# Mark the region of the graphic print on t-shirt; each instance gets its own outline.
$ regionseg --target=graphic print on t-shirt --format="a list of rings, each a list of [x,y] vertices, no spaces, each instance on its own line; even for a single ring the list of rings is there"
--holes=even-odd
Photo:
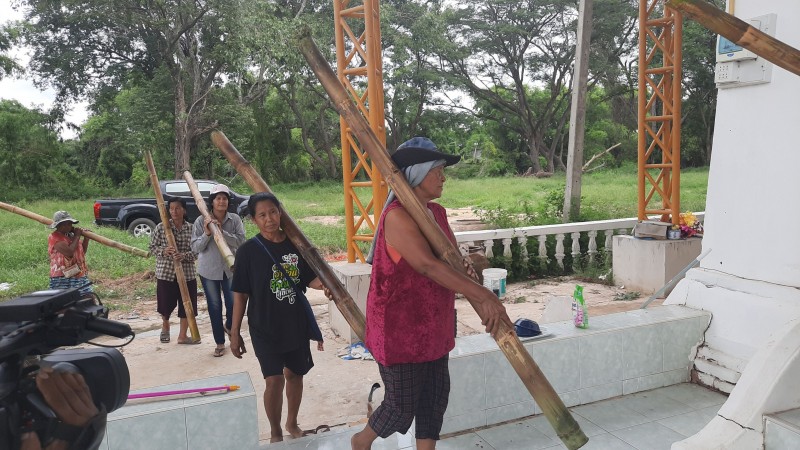
[[[289,304],[294,304],[296,299],[296,295],[291,283],[286,279],[284,275],[274,263],[272,269],[272,278],[270,281],[270,289],[274,294],[278,301],[283,301],[288,299]],[[282,256],[283,263],[281,264],[284,270],[292,279],[295,284],[300,283],[298,264],[299,258],[297,254],[290,253]]]

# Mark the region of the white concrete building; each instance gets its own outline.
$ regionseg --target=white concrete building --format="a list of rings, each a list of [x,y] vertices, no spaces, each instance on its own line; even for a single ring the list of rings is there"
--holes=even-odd
[[[677,448],[763,448],[764,415],[800,407],[800,235],[800,208],[795,195],[799,188],[800,144],[794,134],[800,125],[800,77],[760,59],[728,62],[728,67],[718,67],[717,73],[730,71],[744,83],[727,81],[719,85],[714,146],[709,177],[703,250],[711,249],[710,254],[678,284],[665,303],[682,305],[711,312],[713,317],[695,361],[699,381],[732,394],[715,419],[700,433],[672,447]],[[800,3],[796,0],[740,0],[735,2],[735,15],[746,21],[753,19],[782,42],[800,49]],[[766,82],[749,84],[753,80]]]

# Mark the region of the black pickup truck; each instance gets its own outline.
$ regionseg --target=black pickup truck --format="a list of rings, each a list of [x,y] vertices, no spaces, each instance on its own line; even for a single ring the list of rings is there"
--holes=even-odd
[[[155,198],[133,198],[129,199],[101,199],[94,202],[94,223],[98,225],[109,225],[128,230],[134,236],[149,236],[161,219]],[[182,180],[165,180],[159,182],[165,201],[175,197],[186,197],[187,211],[187,219],[193,222],[200,214],[186,181]],[[229,211],[244,217],[248,214],[247,207],[248,196],[239,194],[232,191],[233,196],[229,204]],[[195,180],[202,197],[207,200],[210,191],[218,182],[210,180]]]

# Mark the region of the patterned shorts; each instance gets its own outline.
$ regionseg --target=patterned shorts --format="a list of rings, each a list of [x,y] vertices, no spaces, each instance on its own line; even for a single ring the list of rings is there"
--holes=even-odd
[[[379,365],[379,371],[385,387],[385,394],[383,402],[373,413],[368,421],[369,425],[380,437],[385,438],[396,432],[406,434],[413,420],[416,419],[415,439],[431,439],[438,440],[449,398],[450,382],[448,363],[449,354],[441,358],[432,362],[400,364],[389,366]]]

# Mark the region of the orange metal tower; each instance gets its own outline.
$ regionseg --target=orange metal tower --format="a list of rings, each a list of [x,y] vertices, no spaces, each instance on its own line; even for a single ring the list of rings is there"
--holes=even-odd
[[[363,0],[360,4],[346,0],[334,0],[337,71],[339,79],[368,121],[373,131],[382,143],[386,144],[383,88],[379,0]],[[357,256],[362,263],[366,257],[358,246],[357,242],[371,242],[387,195],[387,188],[378,169],[359,146],[346,121],[340,117],[346,229],[348,262],[353,263]],[[366,224],[370,230],[370,234],[358,234],[361,227]],[[370,198],[366,205],[361,198]]]
[[[660,214],[663,220],[678,224],[680,211],[680,164],[682,72],[682,15],[677,11],[664,5],[664,0],[640,0],[639,15],[640,28],[639,39],[638,142],[638,220],[645,220],[649,214]],[[661,199],[661,203],[650,204],[655,194]]]

